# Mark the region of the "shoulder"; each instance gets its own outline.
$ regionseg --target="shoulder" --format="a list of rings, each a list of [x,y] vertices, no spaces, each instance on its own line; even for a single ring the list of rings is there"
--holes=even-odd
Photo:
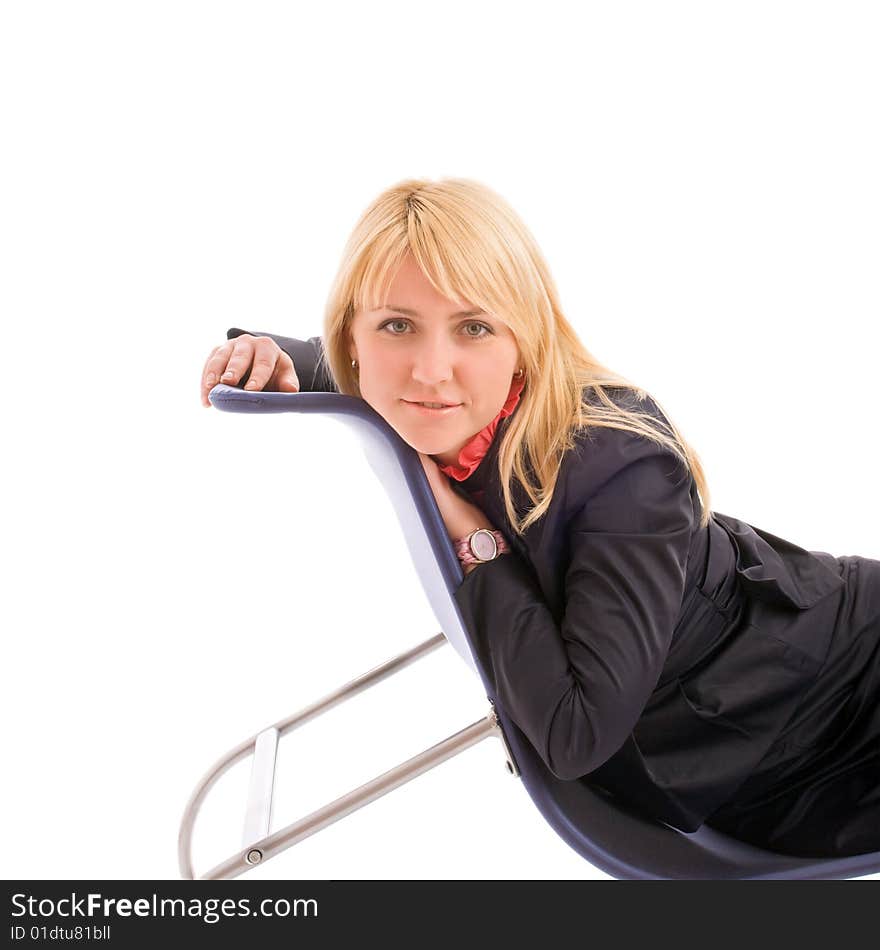
[[[649,452],[665,452],[676,455],[671,449],[666,448],[646,434],[627,426],[636,426],[641,423],[659,435],[668,436],[672,435],[668,418],[654,398],[644,390],[639,392],[629,388],[604,386],[604,392],[614,407],[632,416],[628,419],[625,415],[613,416],[613,409],[592,389],[585,389],[583,395],[584,403],[597,410],[596,419],[573,432],[574,454],[580,461],[587,455],[591,460],[603,454],[612,457],[619,454],[623,459]]]
[[[560,481],[570,502],[576,506],[613,482],[622,496],[637,504],[639,492],[650,483],[668,479],[687,485],[691,479],[687,467],[673,449],[643,433],[620,427],[615,422],[611,425],[589,424],[573,433],[573,446],[565,453],[560,470]],[[615,406],[635,414],[659,435],[671,436],[667,416],[650,394],[623,387],[605,387],[605,392]],[[584,400],[592,406],[607,410],[607,404],[592,390],[584,390]]]
[[[639,415],[647,415],[665,425],[668,421],[667,416],[660,407],[659,402],[645,389],[640,390],[623,386],[603,386],[602,391],[614,407]],[[582,401],[589,406],[601,410],[605,410],[609,408],[597,389],[593,387],[585,387],[582,393]]]

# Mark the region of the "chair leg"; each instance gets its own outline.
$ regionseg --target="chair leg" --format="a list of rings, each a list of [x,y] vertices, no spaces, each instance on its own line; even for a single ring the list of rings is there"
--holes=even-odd
[[[192,795],[184,813],[178,839],[178,856],[181,875],[189,880],[195,877],[191,854],[192,836],[198,811],[207,793],[220,776],[239,760],[252,753],[254,757],[242,850],[208,871],[199,879],[228,879],[238,876],[320,830],[488,737],[494,735],[502,741],[509,771],[514,775],[518,774],[493,707],[486,716],[381,775],[273,834],[269,834],[277,743],[281,736],[403,668],[447,641],[442,633],[360,676],[295,714],[263,730],[227,753],[206,773]]]
[[[252,843],[248,849],[222,862],[200,877],[205,880],[226,879],[238,876],[253,866],[265,861],[367,804],[386,794],[497,732],[497,723],[493,711],[480,720],[306,816],[278,831]]]

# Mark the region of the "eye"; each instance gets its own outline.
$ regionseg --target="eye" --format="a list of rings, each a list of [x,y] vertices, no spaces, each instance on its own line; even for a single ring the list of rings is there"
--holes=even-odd
[[[477,334],[466,333],[465,335],[469,336],[475,339],[481,339],[493,333],[491,329],[484,324],[476,322],[474,322],[464,325],[470,328],[474,327],[486,331],[485,333]]]
[[[471,322],[462,325],[469,330],[474,327],[485,332],[477,333],[466,332],[465,335],[473,339],[482,339],[494,333],[492,329],[483,323],[477,322]],[[398,325],[405,327],[409,325],[409,321],[402,319],[396,318],[383,322],[378,329],[381,330]],[[404,335],[404,333],[393,330],[390,335]]]
[[[392,325],[397,324],[407,325],[408,321],[400,319],[392,319],[380,325],[379,329],[382,330]],[[392,335],[404,335],[401,333],[393,332]]]

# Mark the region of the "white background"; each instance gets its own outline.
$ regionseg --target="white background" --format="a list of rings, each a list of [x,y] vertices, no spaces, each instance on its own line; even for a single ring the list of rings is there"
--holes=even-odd
[[[346,429],[310,418],[237,416],[201,407],[197,384],[206,355],[232,325],[303,338],[320,333],[325,298],[346,238],[363,208],[384,188],[405,177],[471,176],[497,190],[519,211],[549,260],[567,315],[597,357],[650,389],[704,460],[715,507],[814,550],[880,557],[877,469],[878,174],[878,32],[874,4],[846,2],[631,3],[277,3],[5,3],[0,21],[2,294],[4,402],[2,868],[4,878],[176,878],[176,832],[188,796],[211,762],[243,739],[437,631],[386,496]],[[484,742],[250,873],[272,878],[603,878],[544,823],[492,741]],[[448,647],[281,742],[276,829],[481,717],[488,707],[477,678]],[[248,774],[245,762],[215,788],[196,832],[196,870],[202,872],[238,849]]]

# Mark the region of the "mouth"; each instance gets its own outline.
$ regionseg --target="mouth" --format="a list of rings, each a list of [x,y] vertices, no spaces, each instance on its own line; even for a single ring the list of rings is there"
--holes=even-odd
[[[430,416],[442,417],[453,413],[463,404],[451,404],[429,403],[411,402],[406,400],[402,400],[405,405],[420,413]]]

